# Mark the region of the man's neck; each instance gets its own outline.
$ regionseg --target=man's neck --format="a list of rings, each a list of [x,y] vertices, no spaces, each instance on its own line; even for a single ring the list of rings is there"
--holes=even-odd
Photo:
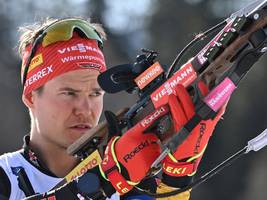
[[[38,159],[41,161],[45,168],[46,168],[58,177],[64,177],[78,164],[78,160],[74,157],[67,154],[66,148],[60,147],[53,143],[43,139],[38,139],[40,138],[35,135],[37,134],[31,134],[30,145],[32,149],[37,155]]]

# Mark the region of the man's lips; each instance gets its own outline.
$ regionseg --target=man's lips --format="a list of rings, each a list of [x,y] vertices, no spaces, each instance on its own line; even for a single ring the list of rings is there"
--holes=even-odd
[[[71,130],[80,131],[82,132],[90,130],[92,127],[91,125],[87,124],[75,124],[77,125],[70,126],[70,128]]]

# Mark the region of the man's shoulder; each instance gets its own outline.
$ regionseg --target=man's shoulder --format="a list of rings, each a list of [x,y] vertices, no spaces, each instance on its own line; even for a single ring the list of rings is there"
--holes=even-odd
[[[9,169],[11,165],[17,164],[23,162],[23,157],[20,153],[20,151],[13,151],[15,152],[11,152],[5,153],[1,155],[0,156],[0,165],[5,171]]]
[[[0,161],[9,161],[14,160],[18,161],[19,158],[19,161],[22,157],[22,156],[19,150],[17,151],[5,153],[1,155],[0,156]]]
[[[15,156],[20,155],[21,150],[18,150],[13,152],[9,152],[3,153],[1,156],[0,154],[0,159],[8,157],[12,157]]]

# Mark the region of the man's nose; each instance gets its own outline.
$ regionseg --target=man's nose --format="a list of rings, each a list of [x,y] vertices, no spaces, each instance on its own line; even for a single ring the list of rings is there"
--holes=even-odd
[[[79,98],[79,99],[76,103],[74,110],[75,115],[82,115],[86,117],[92,115],[92,104],[91,100],[87,97],[81,97],[83,98]]]

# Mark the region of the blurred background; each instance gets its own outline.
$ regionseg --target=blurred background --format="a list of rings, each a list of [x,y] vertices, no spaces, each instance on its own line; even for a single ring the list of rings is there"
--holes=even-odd
[[[0,86],[1,91],[0,104],[0,124],[1,128],[0,153],[16,150],[22,146],[22,137],[29,132],[30,127],[28,113],[21,100],[20,69],[20,61],[16,49],[16,45],[19,38],[18,27],[29,24],[49,16],[54,17],[80,16],[90,18],[95,22],[102,23],[108,34],[108,38],[104,49],[108,66],[112,66],[125,63],[134,62],[136,56],[142,48],[148,48],[159,52],[158,60],[166,66],[170,65],[178,52],[197,34],[218,23],[235,11],[252,1],[246,0],[161,0],[125,0],[121,1],[117,0],[59,0],[55,1],[49,0],[36,1],[26,0],[0,0],[0,60]],[[265,129],[267,124],[267,84],[266,80],[267,74],[267,55],[257,63],[233,95],[231,99],[223,121],[219,123],[205,155],[202,161],[198,175],[200,175],[246,145],[247,141]],[[241,200],[259,200],[266,199],[267,193],[265,187],[267,183],[267,148],[257,153],[251,153],[239,160],[219,174],[192,191],[192,200],[204,199],[209,200],[215,199],[220,200],[230,199]],[[122,107],[134,105],[136,96],[122,92],[114,95],[105,95],[105,109],[116,111]],[[193,51],[186,56],[185,60],[193,56]]]

